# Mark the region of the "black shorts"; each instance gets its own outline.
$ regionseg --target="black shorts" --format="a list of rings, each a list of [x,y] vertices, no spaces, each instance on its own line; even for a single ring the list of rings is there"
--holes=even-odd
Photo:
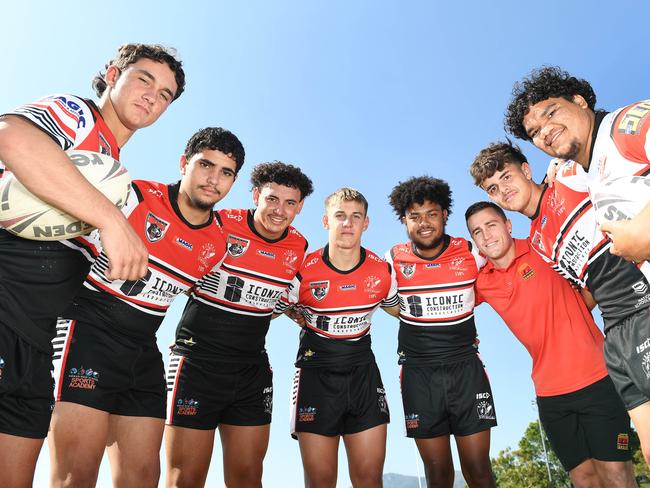
[[[606,333],[604,349],[605,359],[609,374],[615,386],[627,409],[630,410],[650,400],[650,309],[646,308],[626,318],[619,324],[609,329]]]
[[[102,326],[85,322],[61,319],[57,325],[57,336],[53,342],[55,351],[54,356],[55,400],[80,404],[113,414],[127,416],[165,418],[166,397],[165,392],[164,367],[161,355],[154,340],[145,343],[115,331],[106,329]]]
[[[242,426],[257,426],[270,424],[273,404],[272,370],[268,364],[245,364],[225,363],[212,360],[193,358],[172,353],[167,378],[168,406],[166,420],[167,424],[182,427],[205,430],[212,430],[217,428],[219,424]]]
[[[630,419],[610,377],[606,377],[580,390],[566,394],[546,397],[537,397],[540,418],[553,449],[566,471],[570,471],[587,459],[592,458],[601,461],[627,461],[631,459],[631,453],[629,448],[630,430]]]
[[[16,436],[39,439],[46,438],[52,410],[54,405],[53,394],[53,385],[51,356],[39,350],[21,338],[10,328],[0,324],[0,432]]]
[[[388,423],[390,419],[389,410],[385,392],[378,367],[374,362],[358,366],[339,368],[324,367],[308,368],[297,368],[293,380],[291,414],[291,435],[296,437],[295,433],[306,432],[329,436],[336,436],[361,432],[376,426]]]
[[[405,418],[406,436],[413,438],[431,438],[443,435],[454,435],[465,436],[487,430],[497,425],[495,409],[490,384],[482,363],[477,354],[467,359],[451,363],[441,363],[434,365],[417,367],[403,366],[401,372],[401,387]]]

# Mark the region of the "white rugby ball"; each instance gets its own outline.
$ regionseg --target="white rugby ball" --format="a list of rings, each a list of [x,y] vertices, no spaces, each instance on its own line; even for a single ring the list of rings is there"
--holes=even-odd
[[[8,172],[0,178],[0,226],[10,232],[25,239],[50,241],[67,239],[91,232],[94,227],[44,202],[29,192],[12,173]],[[73,149],[66,152],[73,163],[86,179],[120,209],[125,203],[130,190],[130,177],[125,167],[111,157],[97,152]],[[85,205],[83,201],[78,205]]]
[[[650,200],[650,178],[642,176],[634,176],[630,175],[607,180],[599,184],[592,190],[591,195],[592,202],[596,213],[596,217],[599,224],[609,221],[629,220],[638,214]]]

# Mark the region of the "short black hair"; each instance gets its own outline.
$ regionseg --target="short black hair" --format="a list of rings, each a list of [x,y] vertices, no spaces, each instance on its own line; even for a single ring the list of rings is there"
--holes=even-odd
[[[495,211],[504,221],[508,220],[503,209],[494,203],[487,201],[480,201],[476,202],[469,206],[465,212],[465,219],[467,224],[470,217],[479,212],[486,209],[491,209]]]
[[[505,114],[504,126],[506,131],[519,139],[532,141],[524,128],[523,121],[531,106],[550,98],[564,98],[572,102],[575,95],[581,95],[585,100],[589,108],[594,111],[596,102],[596,96],[592,87],[586,80],[577,78],[556,66],[544,66],[534,70],[524,79],[513,86],[512,97]]]
[[[98,97],[102,96],[107,86],[105,79],[106,70],[112,65],[116,66],[121,72],[126,69],[129,65],[136,63],[140,59],[149,59],[158,62],[167,64],[174,73],[177,88],[172,101],[180,97],[185,88],[185,74],[182,66],[182,62],[178,59],[176,50],[172,48],[167,48],[161,45],[155,44],[149,44],[129,43],[119,47],[115,58],[106,63],[104,70],[99,72],[93,79],[92,85]]]
[[[506,163],[521,165],[528,161],[518,145],[514,145],[508,138],[506,142],[498,141],[491,144],[479,152],[470,166],[469,171],[474,180],[475,185],[480,187],[487,178],[491,178],[497,171],[503,171]]]
[[[412,177],[406,181],[400,182],[395,186],[389,196],[389,202],[398,218],[401,219],[405,216],[407,210],[415,203],[422,205],[426,200],[440,205],[442,209],[447,211],[448,215],[451,215],[452,197],[452,193],[448,183],[440,179],[428,176],[421,176],[419,177]]]
[[[244,147],[236,136],[231,132],[225,129],[218,127],[210,127],[201,129],[194,133],[187,143],[184,153],[184,155],[188,160],[194,155],[205,149],[213,150],[217,150],[226,155],[230,155],[236,164],[236,173],[238,173],[244,163],[245,155]]]
[[[251,174],[251,182],[254,188],[261,189],[265,184],[274,183],[291,188],[295,188],[299,190],[301,195],[301,201],[313,192],[313,185],[311,179],[303,173],[301,169],[293,165],[284,163],[279,161],[273,161],[271,162],[261,163],[255,166]]]

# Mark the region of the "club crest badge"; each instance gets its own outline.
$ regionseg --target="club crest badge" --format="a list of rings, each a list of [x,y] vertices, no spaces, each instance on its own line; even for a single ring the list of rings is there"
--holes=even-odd
[[[403,276],[408,279],[412,278],[415,272],[416,267],[415,263],[403,263],[401,264],[400,265],[400,269]]]
[[[162,239],[166,232],[169,227],[169,223],[163,220],[156,216],[152,212],[148,212],[145,222],[145,233],[148,240],[153,243],[158,241]]]
[[[231,235],[229,235],[227,241],[227,249],[229,254],[234,258],[239,257],[246,253],[250,243],[249,239],[246,239]]]
[[[309,284],[311,293],[315,299],[320,301],[325,298],[329,290],[329,281],[319,281],[317,282],[310,282]]]

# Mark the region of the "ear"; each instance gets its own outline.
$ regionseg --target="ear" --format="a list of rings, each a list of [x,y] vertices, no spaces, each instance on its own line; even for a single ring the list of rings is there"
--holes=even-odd
[[[522,172],[526,178],[526,179],[531,180],[532,180],[532,171],[529,164],[526,162],[522,162],[521,167]]]
[[[369,217],[366,215],[364,220],[363,231],[364,232],[366,231],[369,225]]]
[[[506,226],[508,231],[511,236],[512,234],[512,223],[510,219],[507,219],[506,222]]]
[[[304,199],[298,203],[296,211],[296,215],[300,214],[301,210],[302,210],[304,202]]]
[[[113,65],[110,65],[106,70],[104,77],[104,79],[109,87],[114,87],[120,75],[120,69]]]
[[[447,223],[448,215],[448,211],[449,210],[445,209],[442,211],[443,219],[443,223],[445,224]]]
[[[573,96],[573,103],[577,104],[579,106],[583,109],[584,109],[588,108],[588,104],[584,98],[580,95],[577,94]]]
[[[323,214],[322,221],[323,225],[326,230],[329,230],[329,226],[328,217],[326,213],[324,216]]]
[[[179,162],[180,164],[180,173],[181,175],[185,175],[188,162],[185,155],[181,155],[180,158]]]
[[[256,207],[259,205],[260,192],[259,188],[255,187],[252,190],[252,194],[253,202]]]

